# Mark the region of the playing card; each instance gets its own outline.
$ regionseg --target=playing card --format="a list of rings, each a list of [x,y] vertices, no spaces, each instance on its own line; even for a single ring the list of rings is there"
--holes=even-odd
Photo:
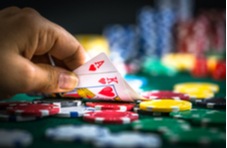
[[[74,70],[73,72],[77,74],[77,75],[92,74],[100,73],[111,72],[116,72],[117,70],[113,65],[110,60],[104,53],[101,53],[89,61],[87,62],[83,65]]]
[[[94,99],[114,100],[123,101],[132,101],[135,99],[139,99],[140,97],[127,83],[113,65],[107,56],[103,53],[102,53],[97,56],[80,67],[73,71],[77,74],[79,80],[79,84],[78,85],[73,91],[63,94],[63,96],[67,96],[78,97]]]

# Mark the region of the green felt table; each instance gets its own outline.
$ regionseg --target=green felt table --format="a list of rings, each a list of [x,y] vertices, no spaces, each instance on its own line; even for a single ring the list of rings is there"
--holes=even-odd
[[[51,117],[47,117],[42,119],[34,121],[28,122],[5,122],[1,121],[0,124],[0,128],[13,129],[17,128],[26,130],[30,132],[33,136],[34,141],[31,147],[37,148],[44,147],[60,148],[61,147],[78,147],[89,148],[94,147],[90,144],[80,143],[75,143],[55,142],[51,141],[45,138],[45,131],[47,128],[54,127],[59,125],[68,124],[76,124],[74,125],[88,124],[81,119],[83,118],[63,118]],[[147,85],[142,88],[145,90],[172,90],[174,85],[174,84],[184,82],[211,82],[219,85],[220,89],[220,90],[215,96],[221,97],[225,97],[226,95],[226,82],[225,80],[221,81],[217,81],[210,78],[209,77],[205,78],[194,78],[189,75],[191,74],[185,73],[181,73],[171,77],[165,76],[151,76],[141,73],[140,72],[139,76],[147,77],[149,81]],[[131,131],[132,129],[130,124],[118,125],[111,124],[111,125],[102,124],[100,125],[109,128],[111,132]],[[38,97],[32,97],[25,94],[17,94],[17,95],[9,99],[10,101],[15,100],[32,100]],[[191,145],[171,145],[167,142],[164,141],[164,143],[162,147],[191,147]],[[140,119],[149,118],[153,118],[150,116],[144,115],[140,115]],[[224,142],[217,146],[220,147],[225,147],[225,142]],[[209,146],[213,147],[213,145]]]

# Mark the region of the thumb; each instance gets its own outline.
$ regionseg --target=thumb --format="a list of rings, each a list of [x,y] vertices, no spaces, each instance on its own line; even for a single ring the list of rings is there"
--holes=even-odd
[[[37,70],[36,79],[36,83],[34,87],[36,90],[34,91],[38,91],[47,93],[60,92],[64,92],[69,91],[73,89],[77,86],[78,82],[78,78],[77,77],[74,73],[58,67],[54,67],[50,65],[44,64],[37,64]]]

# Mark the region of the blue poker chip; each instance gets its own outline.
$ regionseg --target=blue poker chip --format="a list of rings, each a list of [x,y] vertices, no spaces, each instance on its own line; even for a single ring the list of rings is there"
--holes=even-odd
[[[95,110],[95,108],[82,106],[75,106],[71,107],[67,107],[61,108],[60,112],[56,115],[54,116],[59,117],[73,118],[77,118],[83,116],[85,113],[90,112],[94,112]]]
[[[124,25],[114,24],[107,26],[104,30],[104,36],[107,38],[111,52],[110,58],[114,61],[119,58],[125,62],[126,61],[135,58],[137,54],[138,45],[138,30],[136,26],[132,25]],[[117,55],[119,56],[115,56],[115,53],[119,54]]]

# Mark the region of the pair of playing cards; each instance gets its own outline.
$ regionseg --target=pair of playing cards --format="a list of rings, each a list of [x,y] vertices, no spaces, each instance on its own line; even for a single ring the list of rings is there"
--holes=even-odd
[[[111,62],[109,58],[103,53],[101,53],[83,65],[73,71],[75,73],[76,73],[79,79],[79,83],[77,87],[73,90],[69,92],[63,94],[62,93],[63,97],[68,97],[83,98],[92,99],[118,101],[124,101],[131,102],[135,100],[136,99],[140,99],[140,96],[130,87],[117,70]]]

